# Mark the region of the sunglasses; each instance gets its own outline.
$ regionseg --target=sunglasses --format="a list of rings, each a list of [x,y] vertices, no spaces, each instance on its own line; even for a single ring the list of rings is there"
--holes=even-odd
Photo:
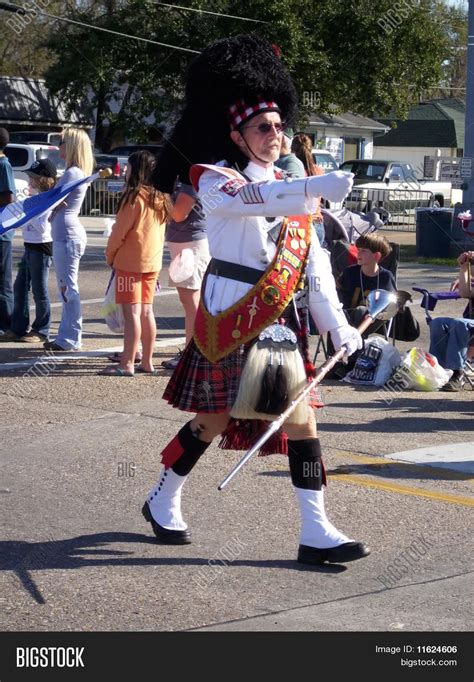
[[[251,128],[256,128],[261,135],[267,135],[274,127],[276,134],[281,134],[284,132],[286,125],[283,121],[280,123],[261,123],[257,125],[253,125],[245,126],[244,130]]]

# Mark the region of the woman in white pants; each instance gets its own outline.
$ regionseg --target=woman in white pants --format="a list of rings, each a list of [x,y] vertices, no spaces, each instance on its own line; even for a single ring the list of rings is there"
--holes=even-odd
[[[80,260],[85,251],[87,240],[86,232],[78,217],[87,189],[87,184],[83,184],[68,195],[66,201],[55,210],[51,220],[53,244],[53,259],[62,308],[60,325],[55,339],[44,343],[45,349],[58,352],[80,349],[82,341],[82,319],[78,278]],[[86,177],[92,173],[93,167],[92,145],[86,132],[80,129],[68,128],[63,133],[60,146],[60,155],[66,162],[66,170],[57,186]]]

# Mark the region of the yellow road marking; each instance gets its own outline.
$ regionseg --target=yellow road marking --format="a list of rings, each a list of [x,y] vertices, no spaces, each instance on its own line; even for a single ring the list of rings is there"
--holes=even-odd
[[[383,490],[389,492],[418,497],[469,507],[474,507],[474,498],[435,491],[419,487],[402,485],[397,483],[387,483],[369,478],[365,475],[354,475],[328,470],[329,480],[337,479],[341,482]],[[395,460],[387,460],[382,458],[360,455],[338,449],[338,453],[345,453],[338,456],[347,456],[355,461],[370,464],[381,464],[386,465],[390,464],[397,467],[401,465],[408,467],[410,471],[414,471],[414,466],[409,464],[401,463]],[[286,466],[277,465],[273,467],[277,470],[287,470]],[[447,478],[446,473],[456,474],[459,472],[448,472],[443,468],[442,470],[443,476]],[[416,468],[426,474],[426,468],[421,465]],[[461,477],[461,480],[467,480],[458,474],[455,478]]]
[[[436,501],[440,501],[470,507],[474,507],[474,499],[468,497],[449,494],[425,489],[417,487],[406,486],[398,484],[393,484],[370,480],[364,476],[358,476],[346,474],[331,473],[330,479],[337,479],[344,483],[354,484],[371,488],[375,488],[387,491],[405,495],[428,498]]]
[[[339,452],[358,463],[374,465],[372,464],[385,465],[383,466],[391,465],[398,468],[407,470],[413,473],[422,473],[425,475],[430,472],[434,476],[442,473],[442,477],[446,479],[464,481],[471,485],[474,481],[474,477],[469,472],[464,473],[450,470],[446,468],[428,464],[424,465],[405,462],[398,460],[387,459],[382,457],[360,455],[349,451],[336,448],[336,452],[332,453],[337,456],[341,456]]]

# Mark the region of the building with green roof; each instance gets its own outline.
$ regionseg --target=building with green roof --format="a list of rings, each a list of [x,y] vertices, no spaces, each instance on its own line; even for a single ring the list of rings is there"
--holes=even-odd
[[[463,155],[465,120],[465,105],[463,101],[455,98],[426,101],[410,108],[407,120],[396,120],[388,118],[375,119],[391,127],[390,131],[374,138],[373,158],[382,158],[390,160],[400,160],[410,163],[416,168],[423,172],[426,166],[425,157],[432,157],[455,158]]]

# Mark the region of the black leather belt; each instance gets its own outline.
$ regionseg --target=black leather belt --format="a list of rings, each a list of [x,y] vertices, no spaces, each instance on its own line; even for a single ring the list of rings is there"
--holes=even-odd
[[[230,262],[212,258],[210,261],[208,268],[208,273],[219,276],[254,285],[263,275],[264,271]]]

